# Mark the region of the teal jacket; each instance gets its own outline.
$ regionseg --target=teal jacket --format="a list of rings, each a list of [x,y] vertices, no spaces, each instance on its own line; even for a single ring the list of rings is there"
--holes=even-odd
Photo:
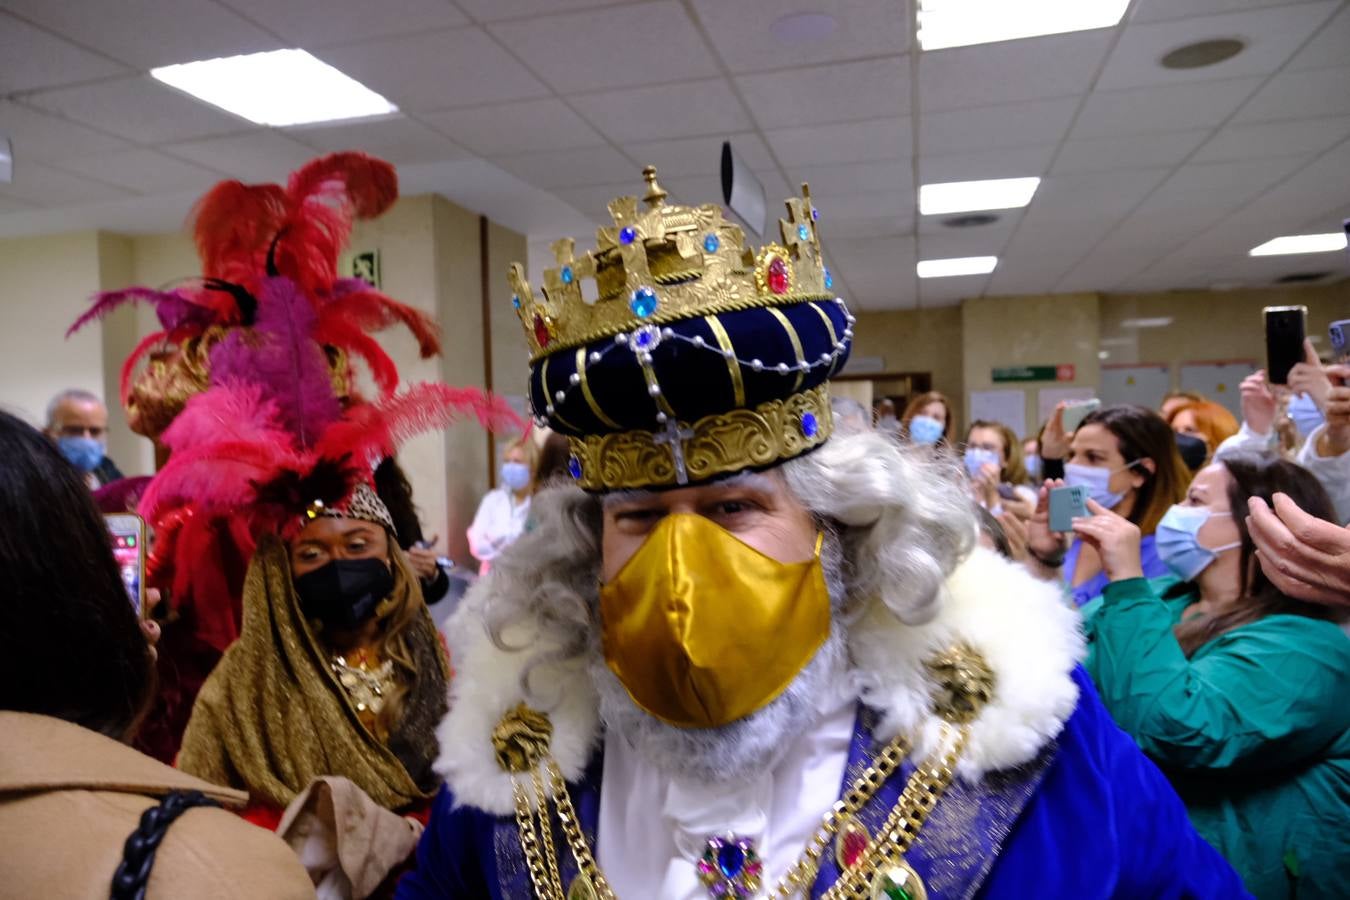
[[[1234,629],[1185,656],[1171,631],[1197,596],[1195,586],[1167,578],[1150,581],[1140,578],[1108,584],[1101,598],[1083,607],[1090,650],[1086,665],[1108,710],[1119,724],[1168,775],[1187,808],[1195,828],[1240,872],[1249,890],[1262,900],[1281,898],[1350,898],[1350,638],[1334,623],[1293,615],[1273,615]]]

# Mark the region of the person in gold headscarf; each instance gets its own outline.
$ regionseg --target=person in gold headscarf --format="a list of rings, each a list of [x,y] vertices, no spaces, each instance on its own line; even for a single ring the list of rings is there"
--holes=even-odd
[[[316,515],[289,543],[269,538],[258,547],[244,585],[244,631],[207,681],[196,702],[179,759],[180,768],[205,779],[249,791],[256,821],[267,822],[266,808],[273,810],[273,821],[317,776],[345,776],[381,807],[401,812],[423,808],[437,786],[430,764],[435,753],[434,726],[445,712],[448,662],[406,557],[393,539],[387,511],[371,491],[362,486],[344,515]]]

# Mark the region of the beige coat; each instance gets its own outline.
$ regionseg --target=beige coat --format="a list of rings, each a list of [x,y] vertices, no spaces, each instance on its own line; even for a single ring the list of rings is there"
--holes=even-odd
[[[214,786],[166,766],[114,740],[62,720],[31,714],[0,711],[0,900],[40,898],[106,899],[127,838],[139,824],[140,815],[172,790],[197,790],[231,807],[244,804],[244,793]],[[277,836],[223,809],[195,807],[172,823],[156,854],[146,894],[147,900],[212,900],[228,898],[313,898],[316,892],[299,860]]]

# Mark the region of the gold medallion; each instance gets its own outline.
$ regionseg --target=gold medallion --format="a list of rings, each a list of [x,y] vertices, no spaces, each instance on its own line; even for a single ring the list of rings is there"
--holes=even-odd
[[[597,900],[597,894],[588,876],[584,873],[579,873],[571,882],[567,891],[567,900]]]
[[[841,872],[850,869],[862,859],[871,845],[871,837],[865,826],[852,816],[848,816],[840,824],[835,841],[835,860]]]
[[[873,882],[871,896],[872,900],[927,900],[926,888],[918,874],[908,863],[901,859],[878,872]]]

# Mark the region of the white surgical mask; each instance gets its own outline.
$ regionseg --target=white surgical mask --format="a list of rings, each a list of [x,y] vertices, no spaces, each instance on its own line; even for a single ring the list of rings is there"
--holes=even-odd
[[[924,415],[916,415],[910,421],[908,428],[909,437],[914,443],[930,445],[935,444],[942,438],[945,428],[940,421],[932,417]]]
[[[1109,487],[1109,481],[1116,472],[1123,471],[1136,465],[1143,460],[1136,460],[1116,470],[1070,463],[1065,465],[1065,480],[1068,485],[1085,487],[1088,491],[1089,498],[1108,509],[1113,509],[1123,500],[1124,492],[1112,492]]]

